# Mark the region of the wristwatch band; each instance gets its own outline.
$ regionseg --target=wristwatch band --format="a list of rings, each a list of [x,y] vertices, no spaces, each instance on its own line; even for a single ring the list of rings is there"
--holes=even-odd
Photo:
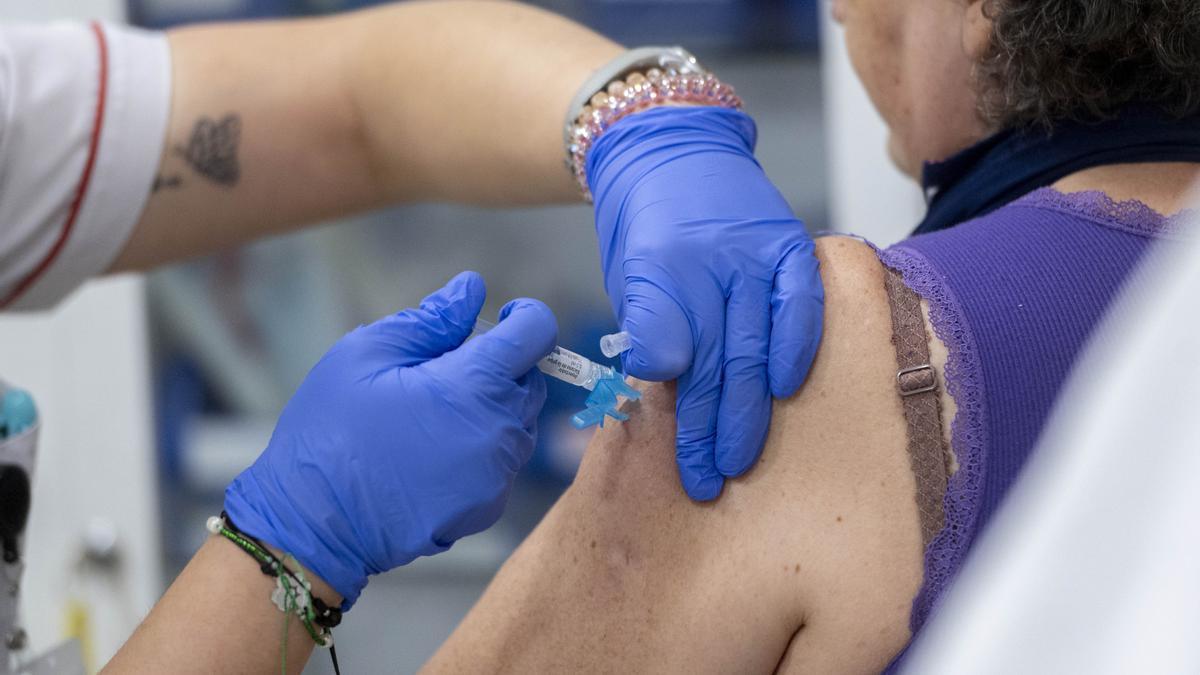
[[[713,106],[739,110],[744,106],[733,88],[722,82],[700,65],[695,57],[681,48],[650,47],[630,51],[593,74],[575,97],[564,126],[564,145],[566,165],[575,178],[586,201],[592,200],[587,174],[587,157],[591,147],[611,126],[630,116],[659,105],[684,105]]]
[[[620,79],[633,72],[657,68],[665,71],[672,70],[682,75],[702,75],[708,72],[691,53],[681,47],[648,46],[628,50],[593,73],[583,84],[577,92],[567,110],[563,128],[564,147],[570,147],[572,140],[572,133],[580,113],[594,95],[605,90],[611,82]]]

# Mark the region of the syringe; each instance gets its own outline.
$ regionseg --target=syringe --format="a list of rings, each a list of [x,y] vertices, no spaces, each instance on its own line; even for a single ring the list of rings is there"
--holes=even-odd
[[[539,371],[562,381],[591,391],[601,379],[616,377],[616,372],[612,367],[604,366],[557,345],[550,354],[537,363]],[[489,331],[497,325],[484,319],[477,319],[474,332],[481,334]]]
[[[585,408],[571,417],[571,424],[580,430],[595,425],[603,426],[606,416],[624,422],[629,416],[619,409],[619,399],[639,400],[642,395],[626,383],[622,374],[611,367],[599,364],[569,350],[556,346],[550,354],[539,361],[537,365],[540,371],[552,377],[590,391]],[[493,329],[497,324],[478,318],[475,325],[475,332],[481,334]]]

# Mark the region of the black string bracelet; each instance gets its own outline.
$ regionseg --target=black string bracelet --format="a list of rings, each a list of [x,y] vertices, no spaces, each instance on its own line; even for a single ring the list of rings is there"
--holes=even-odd
[[[295,614],[316,644],[329,649],[335,675],[341,674],[331,629],[340,624],[342,617],[341,608],[331,607],[320,598],[312,595],[310,583],[302,575],[290,569],[257,539],[240,530],[232,521],[226,512],[222,511],[220,516],[210,518],[207,524],[208,530],[231,541],[255,560],[263,574],[276,580],[276,589],[270,598],[277,608],[286,614]],[[286,622],[285,624],[282,667],[286,673]]]

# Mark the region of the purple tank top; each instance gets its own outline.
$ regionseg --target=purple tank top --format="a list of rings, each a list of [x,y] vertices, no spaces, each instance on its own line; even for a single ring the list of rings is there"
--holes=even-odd
[[[950,353],[944,376],[958,409],[950,432],[959,470],[950,478],[945,499],[946,526],[925,549],[925,582],[913,605],[910,623],[914,636],[927,619],[941,593],[959,569],[975,537],[999,505],[1035,445],[1071,366],[1117,293],[1155,240],[1182,238],[1187,214],[1165,218],[1139,202],[1115,202],[1099,191],[1065,195],[1047,187],[1031,193],[986,216],[938,232],[912,237],[880,253],[882,263],[901,272],[907,284],[929,303],[931,323]]]

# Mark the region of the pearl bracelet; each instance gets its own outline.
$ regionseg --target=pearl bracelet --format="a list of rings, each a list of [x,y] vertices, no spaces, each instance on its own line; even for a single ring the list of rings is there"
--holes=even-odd
[[[631,115],[659,105],[684,104],[715,106],[741,110],[744,104],[732,87],[722,82],[710,73],[698,74],[683,74],[674,69],[651,68],[644,73],[633,72],[623,80],[613,80],[605,90],[595,94],[588,104],[584,106],[570,129],[567,162],[586,200],[592,201],[586,173],[587,154],[597,139],[617,122]]]

